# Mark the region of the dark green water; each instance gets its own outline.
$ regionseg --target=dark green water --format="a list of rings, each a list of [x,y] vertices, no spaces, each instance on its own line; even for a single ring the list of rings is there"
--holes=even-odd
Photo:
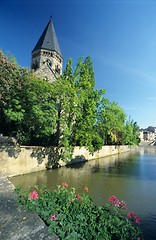
[[[77,192],[81,193],[86,184],[89,188],[89,193],[96,205],[97,204],[103,205],[110,195],[115,195],[121,200],[125,201],[130,211],[136,212],[141,219],[141,227],[143,231],[145,240],[156,240],[156,147],[150,147],[146,148],[140,148],[138,153],[128,153],[95,160],[81,164],[74,165],[69,167],[63,167],[59,169],[52,170],[29,174],[11,178],[12,183],[16,186],[21,186],[22,188],[26,188],[30,186],[46,184],[47,188],[55,189],[61,182],[66,181],[68,185],[77,189]]]

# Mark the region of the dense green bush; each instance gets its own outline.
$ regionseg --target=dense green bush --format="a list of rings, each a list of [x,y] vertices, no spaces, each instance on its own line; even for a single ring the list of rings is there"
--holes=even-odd
[[[18,188],[15,190],[16,192],[19,204],[23,205],[25,209],[31,210],[37,212],[38,214],[44,221],[48,226],[50,232],[54,232],[58,235],[60,239],[65,240],[78,240],[82,239],[91,240],[137,240],[142,239],[141,232],[137,225],[140,224],[140,218],[136,214],[132,212],[128,212],[125,201],[119,201],[117,197],[113,196],[110,196],[106,205],[102,206],[95,206],[93,202],[90,198],[86,193],[88,190],[87,186],[83,187],[85,192],[81,195],[73,188],[68,188],[68,184],[64,181],[58,189],[53,191],[48,190],[44,187],[40,189],[37,187],[32,188],[32,190],[23,192]]]

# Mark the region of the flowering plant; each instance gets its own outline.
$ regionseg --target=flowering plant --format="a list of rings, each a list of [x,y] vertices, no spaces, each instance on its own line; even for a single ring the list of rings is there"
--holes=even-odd
[[[34,191],[30,192],[29,196],[30,200],[36,200],[38,197],[38,192],[36,190],[32,190]]]
[[[60,239],[64,239],[69,240],[74,239],[78,240],[80,239],[89,240],[93,239],[98,240],[134,240],[143,239],[141,232],[138,226],[140,223],[140,218],[133,212],[128,212],[126,204],[124,201],[120,201],[117,197],[113,196],[109,196],[108,203],[104,206],[95,206],[92,200],[86,193],[89,190],[87,186],[83,187],[85,192],[81,194],[76,192],[75,188],[68,188],[68,184],[64,181],[55,191],[48,190],[44,187],[40,189],[38,187],[34,187],[30,192],[27,191],[23,192],[18,188],[15,190],[17,194],[18,198],[18,202],[26,208],[26,209],[36,211],[48,226],[50,232],[55,232]]]

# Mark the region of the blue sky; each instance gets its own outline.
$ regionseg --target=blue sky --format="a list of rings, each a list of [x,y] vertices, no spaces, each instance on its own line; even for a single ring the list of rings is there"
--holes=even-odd
[[[145,0],[139,1],[127,0],[123,1],[111,0],[107,1],[103,0],[59,0],[55,1],[51,0],[0,0],[0,47],[4,52],[9,51],[15,55],[19,65],[26,67],[30,67],[31,57],[31,52],[52,15],[54,25],[61,50],[64,60],[64,66],[68,58],[72,57],[74,65],[80,57],[84,57],[91,56],[93,64],[96,80],[96,89],[104,88],[107,92],[106,96],[112,101],[116,102],[124,109],[129,119],[129,115],[141,127],[156,126],[156,51],[156,1]]]

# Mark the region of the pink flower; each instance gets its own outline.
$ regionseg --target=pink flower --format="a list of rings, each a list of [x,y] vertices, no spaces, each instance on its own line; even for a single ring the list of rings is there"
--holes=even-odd
[[[141,225],[140,224],[140,218],[137,216],[135,220],[137,224]]]
[[[118,198],[114,196],[110,196],[108,200],[110,202],[114,204],[116,208],[117,207],[120,207],[120,203],[121,204]]]
[[[57,219],[57,214],[55,213],[50,215],[50,220],[52,221],[56,221]]]
[[[88,191],[88,186],[84,186],[84,189],[87,193]]]
[[[140,224],[140,219],[134,212],[130,212],[129,211],[128,216],[130,219],[134,219],[137,224]]]
[[[35,190],[33,190],[30,194],[29,196],[31,200],[35,200],[38,199],[39,196],[37,191]]]
[[[81,198],[80,194],[77,194],[76,198],[77,200],[81,200]]]
[[[109,202],[113,203],[115,207],[121,207],[126,209],[127,208],[126,204],[123,200],[121,201],[120,202],[118,198],[114,196],[110,196],[108,200]]]
[[[119,207],[118,208],[121,206],[121,202],[118,200],[114,203],[115,207]]]
[[[112,203],[116,203],[114,202],[119,201],[118,198],[112,195],[111,197],[110,195],[108,201]]]
[[[126,203],[123,201],[120,202],[120,203],[123,208],[127,209]]]
[[[131,218],[133,217],[133,212],[128,212],[128,217]]]
[[[61,185],[61,186],[66,187],[68,187],[68,184],[66,182],[62,182]]]

